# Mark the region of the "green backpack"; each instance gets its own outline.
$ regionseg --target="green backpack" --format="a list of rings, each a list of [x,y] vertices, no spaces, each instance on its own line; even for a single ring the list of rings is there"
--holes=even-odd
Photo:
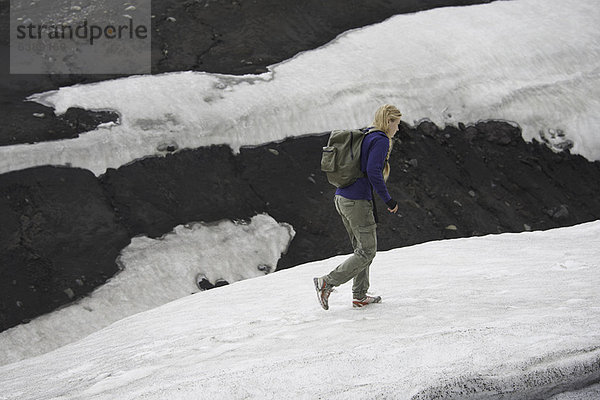
[[[371,131],[367,128],[362,129],[346,130],[335,130],[331,132],[328,141],[327,146],[323,148],[321,162],[321,170],[326,173],[328,181],[336,187],[340,188],[348,186],[355,182],[357,179],[365,176],[361,169],[360,161],[361,155],[361,148],[364,137]]]

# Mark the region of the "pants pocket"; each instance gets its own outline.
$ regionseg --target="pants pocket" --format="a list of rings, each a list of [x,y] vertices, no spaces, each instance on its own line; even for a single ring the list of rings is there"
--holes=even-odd
[[[374,258],[377,248],[376,228],[376,224],[374,222],[373,224],[364,226],[360,226],[357,228],[359,245],[360,249],[366,257],[370,259]]]
[[[353,221],[359,226],[365,227],[366,226],[372,226],[370,225],[376,226],[373,211],[373,206],[371,201],[365,200],[361,200],[359,204],[356,205],[354,212],[354,216]]]

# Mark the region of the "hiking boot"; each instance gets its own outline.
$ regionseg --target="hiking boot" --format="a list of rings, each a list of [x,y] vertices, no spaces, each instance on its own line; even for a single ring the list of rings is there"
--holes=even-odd
[[[356,308],[360,308],[370,304],[377,303],[381,303],[381,297],[379,296],[371,297],[373,296],[367,296],[367,294],[364,298],[360,299],[353,299],[353,307]]]
[[[331,292],[333,291],[334,287],[326,282],[323,278],[315,278],[313,279],[318,299],[323,309],[328,310],[328,299]]]

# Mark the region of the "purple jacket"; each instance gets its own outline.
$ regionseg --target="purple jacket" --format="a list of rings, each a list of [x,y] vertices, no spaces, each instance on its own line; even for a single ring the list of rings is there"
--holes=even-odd
[[[371,186],[389,208],[393,208],[397,205],[388,192],[383,176],[383,170],[385,161],[389,148],[389,140],[386,134],[380,131],[373,131],[366,135],[363,141],[361,151],[361,170],[367,175],[346,187],[337,189],[335,194],[353,200],[372,200]]]

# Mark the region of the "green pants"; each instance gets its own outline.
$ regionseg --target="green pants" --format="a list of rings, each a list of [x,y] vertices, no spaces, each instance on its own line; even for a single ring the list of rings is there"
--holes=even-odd
[[[347,259],[335,269],[325,276],[325,281],[334,286],[338,286],[347,282],[351,279],[354,279],[352,289],[354,298],[363,298],[366,294],[369,287],[369,268],[376,253],[377,244],[376,233],[376,225],[373,213],[372,202],[367,200],[352,200],[336,195],[334,200],[336,209],[340,216],[350,238],[354,251],[353,255]]]

